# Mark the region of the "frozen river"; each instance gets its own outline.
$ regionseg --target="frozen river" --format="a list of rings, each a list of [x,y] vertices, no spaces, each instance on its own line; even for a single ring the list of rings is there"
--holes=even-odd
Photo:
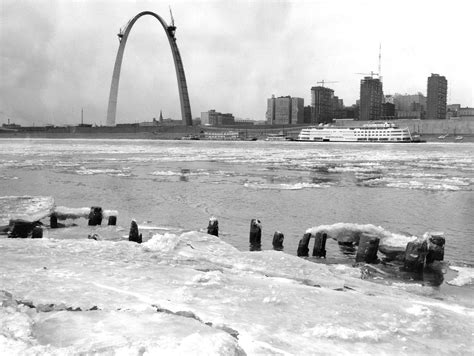
[[[0,273],[1,323],[0,345],[18,353],[110,352],[190,353],[253,354],[387,354],[464,353],[473,351],[472,284],[474,217],[474,144],[311,144],[291,142],[234,142],[91,140],[0,140],[0,196],[23,195],[53,196],[55,204],[74,208],[96,206],[119,211],[118,226],[97,228],[97,233],[107,237],[100,241],[88,241],[85,222],[69,229],[50,230],[42,241],[0,239],[2,263]],[[453,286],[444,285],[434,291],[423,286],[423,281],[401,280],[387,286],[383,278],[371,281],[360,280],[361,270],[352,267],[353,257],[345,255],[334,241],[328,241],[328,264],[315,263],[294,257],[299,240],[307,228],[336,224],[371,224],[394,233],[422,236],[427,231],[443,231],[446,238],[445,258],[446,280],[460,279]],[[122,241],[133,217],[141,226],[160,227],[161,233],[143,231],[147,242],[141,246]],[[259,218],[263,223],[262,252],[247,252],[250,219]],[[205,228],[210,215],[219,219],[220,240],[198,233]],[[277,229],[285,233],[285,254],[271,250],[272,235]]]

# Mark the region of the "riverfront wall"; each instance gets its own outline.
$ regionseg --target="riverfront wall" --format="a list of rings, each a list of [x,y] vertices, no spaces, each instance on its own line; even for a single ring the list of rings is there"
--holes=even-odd
[[[453,118],[448,120],[420,120],[406,119],[392,120],[393,123],[402,128],[408,127],[412,133],[428,134],[429,135],[453,134],[474,135],[474,118]],[[373,121],[338,120],[335,125],[344,127],[355,126],[361,126],[365,124],[373,123]]]

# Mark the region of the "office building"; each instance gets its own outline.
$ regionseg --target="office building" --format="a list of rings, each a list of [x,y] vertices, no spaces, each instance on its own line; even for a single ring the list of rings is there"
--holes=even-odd
[[[369,120],[380,120],[382,113],[382,108],[383,94],[382,83],[379,79],[370,77],[366,77],[361,80],[360,91],[360,106],[359,119],[364,121]]]
[[[447,90],[447,81],[445,77],[437,74],[433,74],[428,78],[427,95],[427,113],[426,118],[431,120],[438,119],[446,119]]]
[[[274,94],[272,97],[267,100],[267,110],[266,114],[267,124],[272,125],[279,125],[300,124],[304,123],[304,99],[295,97],[288,96],[275,98]]]

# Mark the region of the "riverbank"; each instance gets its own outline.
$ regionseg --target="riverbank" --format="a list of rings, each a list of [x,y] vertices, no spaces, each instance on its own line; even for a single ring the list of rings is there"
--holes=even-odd
[[[44,131],[32,132],[28,131],[12,132],[0,132],[0,139],[9,139],[13,138],[24,139],[114,139],[169,140],[180,140],[184,137],[191,135],[199,137],[199,129],[195,128],[185,130],[175,130],[168,132],[145,131],[125,132],[106,132],[102,131],[78,132],[52,132]],[[449,135],[442,138],[437,134],[421,134],[420,139],[427,142],[454,143],[474,142],[474,134]],[[268,135],[280,130],[247,130],[242,136],[244,140],[265,140]],[[297,136],[298,130],[297,133],[291,133],[291,136]]]
[[[361,280],[357,269],[313,263],[278,251],[241,252],[216,237],[195,232],[179,234],[157,234],[142,245],[126,241],[96,241],[73,235],[35,240],[29,239],[0,239],[3,262],[0,267],[1,333],[0,346],[10,354],[75,353],[141,353],[249,355],[260,354],[312,354],[316,348],[332,355],[350,354],[363,355],[395,354],[406,355],[432,353],[441,354],[464,354],[474,351],[470,341],[474,314],[471,308],[445,300],[436,300],[415,294],[401,287],[380,285]],[[121,234],[115,227],[107,227],[113,232]]]

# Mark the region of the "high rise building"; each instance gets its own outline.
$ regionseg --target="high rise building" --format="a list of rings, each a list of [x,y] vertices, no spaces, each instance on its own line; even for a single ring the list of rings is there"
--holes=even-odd
[[[328,123],[333,121],[334,115],[334,90],[326,87],[321,86],[311,87],[311,104],[313,112],[312,114],[313,118],[313,123]]]
[[[295,97],[288,96],[275,98],[274,94],[272,97],[267,100],[267,110],[266,114],[267,124],[274,125],[283,125],[304,123],[304,99]]]
[[[379,79],[370,77],[366,77],[361,80],[360,91],[360,106],[359,119],[364,121],[369,120],[379,120],[382,114],[382,108],[383,94],[382,83]]]
[[[292,97],[291,100],[291,119],[290,123],[293,124],[303,124],[304,122],[304,98]]]
[[[436,119],[446,119],[447,90],[447,81],[445,77],[437,74],[432,74],[428,77],[427,96],[427,113],[426,118],[431,120]]]

